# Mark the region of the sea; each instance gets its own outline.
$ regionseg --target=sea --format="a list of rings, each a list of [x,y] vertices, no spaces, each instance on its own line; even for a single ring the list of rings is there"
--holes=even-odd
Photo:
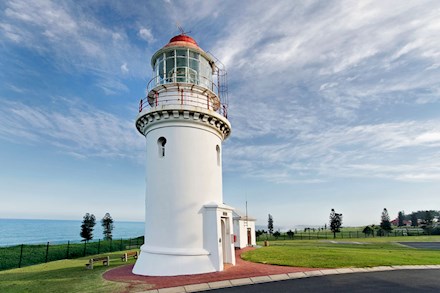
[[[8,246],[22,244],[41,244],[49,242],[53,244],[67,243],[67,241],[74,242],[81,242],[80,235],[82,220],[52,220],[30,219],[0,219],[0,246]],[[125,239],[143,236],[145,224],[141,222],[114,221],[113,239],[118,239],[123,238]],[[98,219],[93,232],[94,237],[93,240],[103,239],[103,230]]]

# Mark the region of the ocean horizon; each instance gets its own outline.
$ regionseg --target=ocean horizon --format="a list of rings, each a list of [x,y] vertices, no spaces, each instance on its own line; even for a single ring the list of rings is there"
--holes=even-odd
[[[44,219],[6,219],[0,218],[0,246],[8,246],[24,244],[41,244],[49,242],[54,243],[81,242],[80,235],[82,220],[66,220]],[[130,238],[138,237],[144,235],[144,231],[145,223],[132,221],[114,221],[113,239]],[[103,231],[99,218],[97,221],[93,233],[93,240],[103,239]]]

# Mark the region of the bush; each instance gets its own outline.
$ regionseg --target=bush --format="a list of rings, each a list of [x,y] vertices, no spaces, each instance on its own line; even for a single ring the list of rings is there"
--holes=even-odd
[[[385,236],[386,232],[386,231],[381,228],[379,228],[376,233],[377,236]]]
[[[367,226],[363,229],[362,233],[364,233],[366,235],[370,235],[374,233],[373,229],[369,226]]]
[[[440,235],[440,227],[435,227],[437,228],[433,228],[431,232],[431,235]]]

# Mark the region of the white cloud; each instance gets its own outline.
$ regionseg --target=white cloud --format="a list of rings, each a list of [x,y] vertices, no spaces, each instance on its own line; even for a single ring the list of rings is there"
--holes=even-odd
[[[129,71],[127,64],[128,63],[123,63],[121,66],[121,72],[124,74],[128,73]]]
[[[413,174],[431,174],[431,177],[426,175],[419,177],[425,181],[434,180],[440,173],[440,160],[435,160],[440,154],[438,150],[440,138],[439,133],[440,120],[431,120],[427,121],[412,121],[371,125],[343,126],[320,129],[311,129],[303,128],[288,140],[276,140],[272,143],[268,139],[263,145],[247,145],[248,139],[236,140],[227,145],[225,150],[226,168],[231,172],[239,172],[248,176],[263,178],[268,181],[279,183],[292,182],[314,183],[328,180],[335,177],[356,177],[385,178],[397,180],[418,180]]]
[[[437,143],[440,147],[440,132],[426,132],[422,134],[418,136],[417,136],[415,140],[421,143]]]
[[[136,132],[133,121],[129,120],[124,120],[110,113],[82,104],[61,98],[57,101],[62,104],[64,111],[55,111],[42,107],[31,106],[18,102],[3,101],[0,110],[0,134],[3,139],[22,143],[43,144],[50,144],[65,153],[79,158],[88,157],[126,158],[136,160],[143,156],[143,141]]]
[[[70,2],[44,1],[35,1],[31,2],[20,0],[10,0],[4,3],[5,8],[2,15],[2,21],[0,25],[0,35],[6,36],[1,42],[11,41],[36,52],[45,58],[49,59],[53,65],[63,71],[71,72],[76,71],[89,74],[95,74],[102,78],[113,80],[118,79],[118,83],[122,83],[120,75],[120,64],[126,64],[125,68],[130,68],[130,75],[145,76],[145,66],[138,61],[143,59],[145,52],[130,42],[125,29],[116,25],[108,26],[102,23],[97,16],[86,7]]]
[[[153,41],[155,40],[152,33],[150,29],[144,27],[139,30],[138,34],[142,40],[143,39],[149,43],[155,42]]]
[[[137,17],[126,27],[104,25],[99,18],[80,7],[77,14],[68,3],[48,2],[27,4],[22,0],[7,1],[4,17],[0,26],[5,37],[41,52],[54,52],[60,63],[67,59],[75,67],[95,70],[100,78],[97,85],[108,95],[129,91],[118,75],[125,74],[142,75],[149,62],[138,62],[151,55],[132,45],[128,28],[139,28],[136,36],[152,44],[164,32],[176,31],[175,22],[180,21],[185,29],[194,31],[196,39],[206,50],[211,51],[227,66],[230,83],[230,118],[233,128],[232,140],[226,146],[225,159],[250,176],[265,178],[272,182],[319,182],[330,176],[375,176],[399,180],[426,173],[423,168],[429,168],[434,175],[436,166],[430,166],[426,158],[439,155],[435,148],[439,146],[437,118],[425,117],[420,107],[428,106],[435,110],[440,100],[440,71],[436,70],[440,61],[438,5],[436,1],[416,2],[388,1],[384,2],[312,1],[302,3],[257,1],[252,5],[233,2],[235,9],[231,9],[231,2],[216,3],[205,1],[177,2],[163,2],[161,7],[140,7]],[[157,26],[141,19],[142,12],[157,13],[151,9],[164,10]],[[133,10],[119,4],[112,5],[126,16],[133,16]],[[22,135],[35,140],[35,134],[20,130]],[[58,25],[61,18],[66,26]],[[399,167],[395,169],[385,167],[390,165]]]

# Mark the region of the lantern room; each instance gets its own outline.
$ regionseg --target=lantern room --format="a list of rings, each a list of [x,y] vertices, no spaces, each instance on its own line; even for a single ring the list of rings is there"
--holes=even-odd
[[[174,37],[173,37],[167,45],[156,53],[152,58],[151,64],[153,69],[153,76],[155,76],[153,87],[160,84],[175,83],[188,83],[200,85],[212,91],[213,91],[213,82],[214,62],[204,51],[200,49],[195,41],[191,37],[184,35],[179,35]]]
[[[216,111],[221,111],[224,116],[226,113],[226,108],[220,109],[222,103],[221,99],[225,97],[226,91],[226,72],[218,67],[213,57],[200,48],[194,39],[186,35],[182,34],[170,39],[169,43],[162,48],[153,55],[151,61],[151,65],[153,70],[151,79],[147,87],[147,96],[149,106],[154,107],[170,105],[188,105],[205,108]],[[181,92],[181,95],[170,96],[169,92]],[[224,76],[224,83],[222,79]]]

